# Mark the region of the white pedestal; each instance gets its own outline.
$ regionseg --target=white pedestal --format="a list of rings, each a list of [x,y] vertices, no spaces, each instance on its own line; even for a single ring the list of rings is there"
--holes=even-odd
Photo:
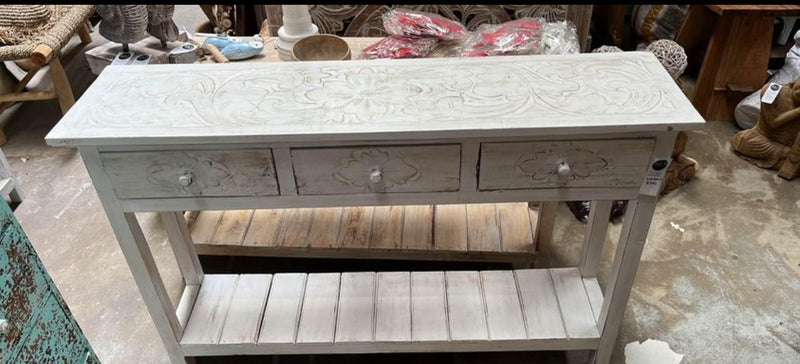
[[[292,61],[291,53],[294,43],[303,38],[320,33],[318,27],[312,23],[307,5],[283,5],[283,25],[278,31],[278,38],[275,42],[275,46],[278,51],[279,58],[284,61]]]

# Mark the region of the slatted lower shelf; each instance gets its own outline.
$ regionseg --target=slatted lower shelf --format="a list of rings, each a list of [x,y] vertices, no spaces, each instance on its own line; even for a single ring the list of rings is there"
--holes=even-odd
[[[552,350],[596,349],[600,336],[596,325],[603,298],[596,279],[582,278],[576,268],[512,270],[408,272],[300,273],[228,275],[206,275],[197,295],[181,341],[185,354],[190,356],[325,353]]]
[[[527,203],[504,203],[500,204],[434,205],[408,206],[310,208],[256,210],[201,211],[189,227],[199,255],[239,255],[338,258],[365,258],[520,262],[531,262],[534,258],[537,211],[529,208]]]

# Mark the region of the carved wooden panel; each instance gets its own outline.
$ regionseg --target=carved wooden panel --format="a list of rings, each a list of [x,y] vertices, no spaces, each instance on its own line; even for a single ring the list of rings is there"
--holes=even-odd
[[[482,143],[481,150],[479,188],[483,190],[540,188],[550,188],[559,186],[578,187],[628,187],[641,185],[654,144],[651,139],[633,139],[631,140],[525,142],[511,143]]]
[[[51,294],[45,299],[26,336],[26,340],[22,343],[18,354],[13,362],[18,363],[84,363],[87,359],[87,355],[93,357],[92,353],[87,353],[88,344],[67,310],[61,306],[55,294]]]
[[[10,356],[23,337],[25,330],[37,307],[48,293],[48,280],[36,255],[30,244],[20,230],[15,230],[17,224],[10,210],[0,209],[0,217],[2,217],[2,240],[0,240],[0,313],[2,317],[8,320],[8,327],[0,342],[0,362],[8,363],[12,362]],[[6,205],[5,201],[0,204]]]
[[[0,337],[0,363],[99,363],[84,336],[32,246],[6,202],[0,200],[0,318],[5,319],[8,325]]]
[[[298,193],[307,195],[400,192],[428,192],[455,191],[459,190],[460,160],[460,145],[437,145],[433,146],[395,146],[339,148],[299,148],[291,151],[297,185]]]
[[[149,65],[145,67],[119,67],[107,69],[47,137],[71,144],[79,138],[88,143],[135,144],[181,142],[172,138],[190,138],[192,142],[218,142],[225,136],[248,136],[249,143],[259,137],[294,141],[317,134],[368,133],[382,137],[389,133],[417,132],[428,136],[438,131],[472,131],[478,136],[511,128],[529,128],[544,129],[580,127],[582,132],[594,132],[600,126],[624,126],[626,132],[666,129],[663,124],[695,122],[699,117],[657,59],[650,52],[627,52],[621,53],[391,60],[182,65]]]
[[[189,197],[194,196],[261,196],[278,194],[277,183],[271,149],[258,150],[206,151],[136,152],[102,153],[101,160],[119,198]]]

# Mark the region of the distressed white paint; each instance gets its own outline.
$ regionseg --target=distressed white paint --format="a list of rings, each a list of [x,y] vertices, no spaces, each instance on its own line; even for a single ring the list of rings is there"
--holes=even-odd
[[[107,68],[45,138],[50,145],[137,145],[298,141],[342,139],[424,139],[446,136],[474,137],[590,133],[659,131],[691,129],[704,122],[656,58],[648,51],[608,54],[590,54],[322,62],[250,63],[127,66]]]
[[[150,312],[173,363],[185,363],[185,356],[215,355],[595,349],[595,363],[609,363],[655,206],[655,197],[642,193],[641,171],[649,170],[652,155],[670,155],[677,130],[696,128],[704,122],[655,58],[649,52],[558,56],[530,56],[276,64],[178,65],[108,68],[46,138],[51,145],[78,146]],[[582,277],[576,268],[495,273],[471,272],[440,272],[424,277],[408,272],[376,274],[374,298],[370,300],[369,287],[356,290],[340,273],[274,274],[271,284],[236,292],[238,276],[205,277],[196,295],[189,291],[175,314],[133,211],[180,211],[188,209],[225,209],[505,202],[575,200],[632,199],[603,298],[596,280]],[[323,189],[319,195],[301,195],[295,176],[314,162],[294,162],[291,151],[301,148],[374,148],[391,146],[414,149],[447,147],[464,151],[446,167],[436,164],[431,178],[459,183],[454,188],[438,189],[439,183],[422,184],[425,192],[365,191],[343,194]],[[597,146],[617,166],[604,175],[585,177],[586,184],[518,185],[514,178],[516,171],[479,157],[487,143],[549,143],[557,160],[569,145]],[[113,167],[106,157],[132,155],[131,167],[156,155],[180,155],[185,152],[236,154],[250,150],[273,151],[275,175],[270,175],[266,153],[259,164],[265,169],[229,169],[232,178],[202,185],[231,192],[220,195],[172,192],[173,185],[152,188],[151,175],[130,175],[123,161]],[[605,147],[617,141],[655,140],[655,144],[637,144],[624,155]],[[478,181],[488,174],[507,183],[487,192]],[[308,229],[279,230],[280,234],[305,237],[296,245],[307,246]],[[344,317],[364,317],[359,324],[338,326],[340,309]],[[428,303],[436,310],[420,316],[412,311]],[[520,157],[512,150],[497,158],[497,163]],[[240,184],[255,171],[264,181]],[[415,320],[431,318],[431,325],[414,325]],[[337,341],[337,327],[346,330],[340,337],[355,341]],[[545,163],[544,168],[564,171],[564,167]],[[440,156],[430,153],[420,165]],[[187,180],[174,175],[182,187]],[[269,193],[252,193],[266,187]],[[377,179],[370,170],[367,179]]]

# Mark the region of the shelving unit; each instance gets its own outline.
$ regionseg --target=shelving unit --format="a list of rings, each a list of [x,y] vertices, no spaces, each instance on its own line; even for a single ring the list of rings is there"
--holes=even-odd
[[[538,215],[537,210],[529,208],[527,203],[505,203],[497,204],[382,206],[374,207],[368,206],[290,209],[207,211],[200,212],[190,225],[191,236],[199,255],[227,255],[329,258],[356,258],[479,261],[532,263],[534,257]]]
[[[382,351],[399,352],[433,351],[544,350],[595,349],[600,337],[597,328],[603,297],[596,278],[583,278],[576,268],[475,271],[305,273],[222,275],[206,275],[180,343],[186,355],[283,354],[314,353],[356,353]]]

